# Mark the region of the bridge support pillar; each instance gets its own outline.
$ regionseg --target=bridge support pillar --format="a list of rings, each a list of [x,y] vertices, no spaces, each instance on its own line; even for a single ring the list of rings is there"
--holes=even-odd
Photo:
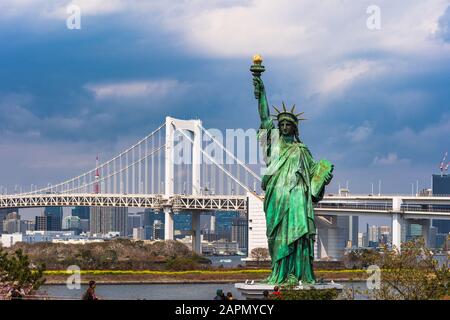
[[[327,248],[328,232],[325,228],[321,230],[317,229],[316,243],[317,247],[315,255],[315,259],[322,259],[326,257],[328,257]]]
[[[392,215],[392,246],[396,248],[400,251],[401,247],[401,239],[402,219],[403,221],[401,214],[395,211]]]
[[[192,191],[193,195],[199,195],[201,186],[200,180],[201,176],[200,174],[201,168],[201,163],[202,155],[201,150],[202,146],[201,131],[201,120],[193,120],[194,126],[193,130],[194,136],[192,150]]]
[[[344,253],[343,250],[346,244],[347,234],[343,234],[341,231],[344,229],[339,228],[337,216],[320,217],[316,216],[316,228],[317,226],[316,242],[315,259],[325,259],[329,258],[336,259],[340,259]]]
[[[192,249],[194,253],[200,254],[202,253],[201,248],[201,232],[200,217],[200,213],[194,213],[196,212],[192,213]]]
[[[174,223],[173,212],[171,208],[169,207],[165,207],[167,208],[164,208],[165,217],[164,230],[165,240],[173,240],[174,238]]]
[[[248,201],[248,206],[247,210],[248,218],[248,257],[251,257],[251,253],[253,249],[258,248],[268,248],[268,244],[266,234],[266,220],[263,205],[263,200],[255,195],[249,192],[247,193]]]

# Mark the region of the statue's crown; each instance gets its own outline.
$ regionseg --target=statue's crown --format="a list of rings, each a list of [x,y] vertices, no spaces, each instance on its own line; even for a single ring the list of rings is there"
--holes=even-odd
[[[303,112],[296,114],[295,113],[295,103],[289,112],[287,110],[285,105],[282,101],[282,106],[283,110],[281,111],[277,108],[274,105],[273,107],[277,113],[272,115],[279,122],[285,120],[289,121],[297,125],[299,121],[306,120],[306,119],[302,118],[298,118],[305,113]]]

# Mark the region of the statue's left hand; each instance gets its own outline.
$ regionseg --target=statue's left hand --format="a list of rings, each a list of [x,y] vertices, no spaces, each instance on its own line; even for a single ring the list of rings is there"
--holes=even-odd
[[[334,165],[331,165],[331,169],[329,173],[325,179],[325,184],[329,184],[331,181],[333,177],[333,174],[332,173],[334,169]]]

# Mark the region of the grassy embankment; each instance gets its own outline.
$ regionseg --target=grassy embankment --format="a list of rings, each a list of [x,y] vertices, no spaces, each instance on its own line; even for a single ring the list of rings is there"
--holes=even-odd
[[[135,242],[124,239],[119,239],[102,243],[78,244],[38,243],[33,244],[19,243],[8,250],[12,252],[17,249],[22,249],[24,253],[28,255],[31,262],[36,265],[45,264],[47,270],[45,274],[48,283],[65,283],[70,273],[65,271],[68,266],[75,265],[81,269],[81,279],[83,283],[94,280],[100,283],[170,283],[233,282],[249,280],[260,280],[266,278],[270,271],[268,266],[259,265],[251,266],[241,266],[231,269],[213,267],[208,259],[195,255],[183,244],[177,241],[160,241],[152,243]],[[364,270],[324,270],[320,267],[315,271],[317,280],[358,280],[367,278]]]
[[[261,280],[265,278],[269,275],[270,270],[266,269],[233,269],[231,270],[198,270],[176,271],[138,270],[81,270],[81,277],[82,283],[86,283],[90,280],[94,280],[100,283],[202,283],[223,283],[249,280]],[[341,281],[358,280],[365,280],[367,275],[365,270],[317,270],[315,273],[317,279]],[[71,274],[64,270],[50,270],[45,272],[45,276],[48,284],[65,283],[67,278]]]

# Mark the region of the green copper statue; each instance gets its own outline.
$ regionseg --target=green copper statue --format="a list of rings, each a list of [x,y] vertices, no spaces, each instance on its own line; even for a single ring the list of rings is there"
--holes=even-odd
[[[272,271],[266,282],[270,284],[288,284],[297,285],[301,280],[303,284],[313,284],[315,280],[313,271],[314,245],[316,229],[314,219],[313,203],[319,202],[323,198],[325,186],[332,180],[333,165],[327,160],[314,161],[310,152],[305,144],[299,139],[298,122],[305,119],[299,118],[303,113],[295,114],[295,105],[289,112],[283,103],[281,111],[275,107],[276,113],[275,117],[278,123],[278,130],[275,126],[270,114],[264,86],[260,76],[264,69],[261,57],[257,55],[254,58],[254,64],[251,68],[253,79],[255,97],[258,99],[258,108],[261,121],[258,137],[263,148],[267,168],[262,180],[262,188],[265,192],[264,207],[266,218],[268,243],[272,264]]]

